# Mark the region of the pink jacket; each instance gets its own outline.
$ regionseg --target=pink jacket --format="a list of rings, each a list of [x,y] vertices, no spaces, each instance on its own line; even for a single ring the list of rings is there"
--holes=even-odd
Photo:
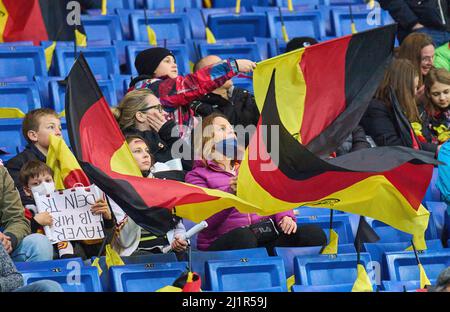
[[[200,250],[205,250],[217,239],[224,234],[236,228],[253,224],[268,218],[272,218],[277,225],[284,216],[290,216],[295,222],[296,218],[292,210],[270,216],[262,216],[251,213],[242,213],[234,208],[228,208],[214,215],[207,219],[208,227],[200,232],[197,239],[197,248]],[[230,185],[230,180],[234,175],[223,170],[217,163],[210,161],[206,166],[200,161],[195,161],[193,170],[187,173],[185,179],[186,182],[203,187],[220,190],[231,193]]]

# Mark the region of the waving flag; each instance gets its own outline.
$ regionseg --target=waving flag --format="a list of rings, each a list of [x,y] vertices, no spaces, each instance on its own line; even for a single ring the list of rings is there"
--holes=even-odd
[[[224,209],[231,207],[235,207],[243,212],[260,212],[260,208],[242,200],[231,194],[225,192],[203,188],[175,181],[143,178],[120,129],[110,110],[84,57],[82,52],[68,75],[65,108],[68,131],[72,147],[77,158],[83,161],[81,165],[88,177],[119,205],[137,224],[149,230],[156,235],[164,235],[169,229],[174,213],[178,216],[199,222]]]
[[[393,25],[297,50],[259,64],[254,75],[254,85],[256,100],[261,112],[261,117],[241,165],[238,180],[238,197],[265,208],[264,214],[272,214],[301,206],[311,206],[335,209],[374,218],[406,232],[416,235],[422,235],[428,225],[429,213],[421,204],[431,177],[433,166],[436,162],[432,154],[403,147],[382,147],[362,150],[332,159],[326,160],[319,158],[317,154],[325,155],[335,150],[357,125],[382,77],[385,66],[391,57],[395,30]],[[268,73],[272,79],[267,80]]]
[[[67,19],[70,12],[66,7],[70,0],[60,0],[56,1],[48,0],[0,0],[0,42],[29,41],[33,41],[35,45],[39,45],[41,41],[73,41],[75,37],[75,27],[68,24]],[[77,26],[78,37],[86,37],[82,26]]]

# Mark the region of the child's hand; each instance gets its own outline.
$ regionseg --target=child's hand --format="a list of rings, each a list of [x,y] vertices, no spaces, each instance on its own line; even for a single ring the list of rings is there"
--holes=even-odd
[[[8,254],[9,254],[13,251],[12,246],[11,239],[10,237],[6,235],[1,232],[0,233],[0,245],[1,243]]]
[[[92,205],[91,210],[91,212],[95,215],[102,215],[104,220],[111,220],[112,218],[111,212],[108,206],[106,201],[103,199],[98,199],[94,205]]]
[[[232,177],[230,180],[230,187],[234,194],[235,193],[237,192],[237,177]]]
[[[39,213],[34,216],[35,221],[42,226],[50,226],[53,224],[53,220],[51,215],[47,212],[41,212],[43,213]]]
[[[238,66],[239,72],[247,73],[248,72],[252,72],[256,67],[256,63],[252,61],[245,59],[237,59],[236,62]]]
[[[178,235],[176,235],[174,240],[173,240],[171,244],[172,250],[176,251],[177,252],[185,251],[187,249],[188,243],[187,241],[183,239]]]

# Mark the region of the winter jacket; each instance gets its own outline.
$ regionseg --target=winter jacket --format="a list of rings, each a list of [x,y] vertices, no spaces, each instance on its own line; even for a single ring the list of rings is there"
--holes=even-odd
[[[208,227],[200,232],[197,239],[197,248],[200,250],[206,250],[216,239],[230,231],[239,227],[246,226],[257,223],[270,217],[277,224],[281,221],[284,216],[289,216],[295,221],[296,219],[292,210],[266,217],[251,213],[242,213],[234,208],[228,208],[212,216],[206,220]],[[186,182],[199,186],[223,191],[232,193],[230,186],[230,179],[236,175],[225,171],[216,163],[210,160],[205,166],[202,161],[195,161],[193,170],[187,173],[186,178]]]
[[[197,100],[193,101],[191,105],[195,116],[205,117],[215,112],[225,115],[232,126],[241,125],[245,127],[249,125],[256,125],[260,114],[255,101],[254,97],[251,93],[244,89],[232,87],[230,94],[229,100],[226,99],[219,95],[214,93],[210,93]]]
[[[39,151],[33,144],[28,144],[25,148],[25,150],[9,160],[6,165],[7,169],[20,193],[20,197],[24,206],[30,204],[34,204],[34,200],[30,197],[25,195],[23,188],[19,180],[19,174],[22,167],[29,161],[34,160],[38,160],[45,163],[46,161],[46,156]]]
[[[135,78],[131,81],[129,90],[149,88],[160,100],[166,111],[170,113],[173,118],[179,126],[180,137],[190,136],[189,129],[193,129],[192,111],[188,105],[193,101],[209,93],[223,85],[227,81],[239,73],[237,64],[234,59],[230,59],[201,69],[196,72],[183,77],[181,75],[174,79],[166,77],[160,78],[151,78],[145,75],[139,76]],[[189,127],[187,132],[182,126]]]
[[[9,292],[21,287],[24,283],[22,275],[18,272],[12,260],[9,255],[4,248],[2,244],[0,244],[0,292]]]
[[[405,37],[412,31],[411,29],[415,24],[419,23],[427,27],[434,29],[446,31],[450,31],[449,16],[449,8],[450,10],[449,0],[379,0],[380,4],[383,9],[388,11],[393,18],[399,25],[398,34],[399,42],[402,42]]]
[[[4,166],[0,166],[0,227],[3,233],[11,238],[11,243],[14,250],[24,237],[30,234],[30,225],[24,214],[24,208],[21,203],[19,194],[14,185],[14,182]]]
[[[434,144],[420,142],[414,134],[411,127],[404,114],[394,112],[394,108],[388,108],[385,103],[374,98],[370,103],[368,109],[364,115],[360,123],[364,129],[367,135],[371,136],[377,145],[378,146],[402,146],[413,147],[412,138],[411,136],[414,136],[414,140],[418,143],[420,149],[431,152],[436,153],[438,145]]]

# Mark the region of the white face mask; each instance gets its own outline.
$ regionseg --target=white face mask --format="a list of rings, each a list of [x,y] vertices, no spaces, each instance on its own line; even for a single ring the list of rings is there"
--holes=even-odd
[[[54,182],[42,182],[40,185],[31,187],[32,194],[37,193],[40,195],[46,195],[54,192],[55,191],[55,187]]]

